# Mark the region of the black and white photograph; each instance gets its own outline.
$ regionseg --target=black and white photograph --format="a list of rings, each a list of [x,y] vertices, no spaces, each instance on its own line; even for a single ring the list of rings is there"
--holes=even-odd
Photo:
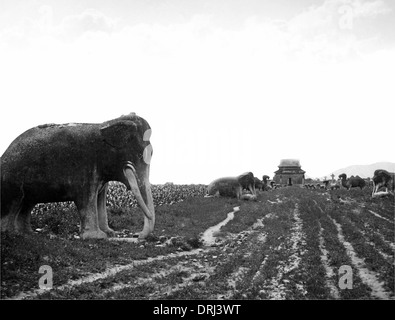
[[[389,0],[0,0],[0,62],[1,248],[0,300],[137,300],[126,305],[145,308],[146,315],[201,319],[216,316],[245,316],[250,311],[244,303],[265,306],[263,300],[395,300],[395,208],[394,195],[395,153],[393,131],[395,124],[395,1]]]

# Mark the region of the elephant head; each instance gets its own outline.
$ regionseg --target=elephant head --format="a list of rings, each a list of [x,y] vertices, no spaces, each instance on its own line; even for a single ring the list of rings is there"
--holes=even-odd
[[[74,201],[80,214],[82,238],[104,238],[115,233],[108,227],[106,207],[106,195],[109,181],[119,181],[125,184],[128,190],[132,191],[145,216],[143,230],[138,237],[143,238],[153,231],[155,220],[155,212],[149,179],[150,163],[153,149],[150,143],[151,129],[147,121],[133,113],[99,124],[82,124],[44,125],[32,128],[15,139],[4,153],[1,160],[1,175],[2,189],[1,216],[2,230],[17,231],[17,232],[30,231],[30,213],[35,204],[42,202]]]
[[[237,178],[243,189],[247,189],[248,190],[254,195],[256,195],[255,186],[255,181],[254,176],[252,172],[245,172],[237,177]]]
[[[101,134],[106,144],[113,146],[110,149],[114,154],[115,161],[117,166],[122,165],[122,170],[118,180],[122,182],[126,185],[128,190],[131,190],[135,197],[145,216],[143,232],[140,234],[140,238],[144,238],[153,231],[155,220],[155,213],[150,183],[149,179],[150,165],[153,149],[150,140],[152,131],[149,125],[143,118],[139,117],[133,113],[127,116],[124,116],[106,123],[100,128]],[[120,170],[114,173],[113,177],[118,177]],[[111,180],[115,178],[108,178]]]

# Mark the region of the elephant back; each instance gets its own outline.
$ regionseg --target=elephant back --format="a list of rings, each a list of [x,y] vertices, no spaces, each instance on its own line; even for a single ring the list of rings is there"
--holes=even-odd
[[[217,179],[213,181],[208,185],[207,190],[208,195],[214,195],[218,192],[221,196],[234,196],[235,192],[235,188],[239,188],[240,184],[236,177],[223,177]]]
[[[50,176],[51,172],[64,173],[66,177],[72,170],[76,170],[75,164],[77,163],[76,159],[85,159],[86,164],[97,155],[96,149],[100,139],[99,124],[72,124],[46,124],[31,128],[20,135],[12,142],[1,157],[1,171],[2,181],[6,182],[12,178],[17,183],[24,181],[28,182],[30,175],[34,174],[37,178]],[[52,177],[56,180],[57,177]]]

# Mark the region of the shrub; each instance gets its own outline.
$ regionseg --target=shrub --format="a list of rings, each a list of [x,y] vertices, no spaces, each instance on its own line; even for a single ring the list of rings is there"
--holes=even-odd
[[[56,203],[41,203],[36,205],[32,212],[32,225],[33,229],[42,228],[44,232],[48,232],[63,236],[78,233],[80,221],[76,207],[73,202],[60,202]],[[108,222],[110,227],[117,231],[129,228],[141,223],[143,218],[141,214],[137,212],[138,204],[133,194],[127,191],[125,186],[121,183],[117,182],[110,182],[106,201],[108,214]],[[163,205],[170,205],[187,199],[193,197],[203,197],[206,192],[206,185],[183,185],[166,184],[162,185],[151,185],[153,197],[155,207]]]

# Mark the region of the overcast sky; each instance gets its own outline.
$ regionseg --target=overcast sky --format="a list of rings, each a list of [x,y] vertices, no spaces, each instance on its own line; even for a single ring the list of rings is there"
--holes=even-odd
[[[395,162],[393,139],[395,100],[395,2],[391,0],[329,0],[325,1],[299,0],[264,1],[260,0],[166,0],[136,1],[130,0],[0,0],[0,155],[14,139],[28,128],[44,123],[103,122],[134,111],[152,126],[153,157],[151,163],[151,183],[208,183],[216,178],[251,171],[260,178],[265,174],[272,177],[282,158],[297,158],[309,177],[321,177],[346,166],[387,161]]]

